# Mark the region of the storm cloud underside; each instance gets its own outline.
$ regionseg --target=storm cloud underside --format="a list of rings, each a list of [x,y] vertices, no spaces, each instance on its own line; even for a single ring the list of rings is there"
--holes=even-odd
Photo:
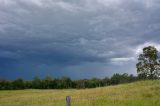
[[[136,70],[135,66],[137,57],[143,47],[149,45],[153,45],[160,51],[160,13],[159,15],[160,7],[160,0],[86,0],[22,0],[0,0],[0,79],[14,79],[20,77],[27,79],[31,79],[35,76],[45,77],[46,75],[50,75],[54,77],[68,76],[74,79],[85,78],[110,76],[114,73],[127,73],[136,75]]]

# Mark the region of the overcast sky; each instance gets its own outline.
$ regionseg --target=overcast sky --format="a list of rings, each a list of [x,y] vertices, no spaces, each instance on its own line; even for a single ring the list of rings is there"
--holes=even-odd
[[[35,76],[43,78],[48,75],[55,77],[68,76],[73,79],[97,77],[102,78],[106,76],[110,76],[116,73],[127,73],[136,75],[136,67],[137,57],[144,46],[151,45],[155,46],[159,51],[160,49],[160,0],[0,0],[0,79],[14,79],[18,78],[31,79]]]

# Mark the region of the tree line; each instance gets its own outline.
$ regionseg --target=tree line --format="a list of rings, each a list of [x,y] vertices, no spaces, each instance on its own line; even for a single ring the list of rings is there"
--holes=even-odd
[[[68,77],[64,77],[58,78],[53,79],[52,77],[48,76],[46,78],[42,79],[38,78],[40,77],[35,77],[34,79],[29,81],[21,79],[21,78],[14,80],[0,80],[0,90],[11,90],[28,89],[78,89],[91,88],[107,86],[112,85],[117,85],[117,84],[133,82],[138,80],[138,77],[137,77],[133,75],[129,75],[125,73],[123,74],[117,74],[119,73],[115,74],[111,77],[110,78],[106,77],[102,79],[97,78],[87,79],[76,80],[72,80]]]

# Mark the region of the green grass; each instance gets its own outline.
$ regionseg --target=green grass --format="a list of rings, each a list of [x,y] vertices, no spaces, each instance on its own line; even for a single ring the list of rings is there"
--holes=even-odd
[[[123,84],[115,86],[104,87],[91,89],[86,89],[78,90],[74,89],[64,90],[10,90],[0,91],[0,106],[65,106],[65,97],[68,95],[72,96],[71,97],[71,105],[74,106],[160,106],[160,81],[157,80],[153,81],[143,81],[127,84]]]

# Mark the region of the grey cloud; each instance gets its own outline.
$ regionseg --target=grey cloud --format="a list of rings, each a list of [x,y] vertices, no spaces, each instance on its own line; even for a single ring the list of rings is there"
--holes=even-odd
[[[116,69],[112,68],[119,62],[121,63],[126,62],[127,58],[133,58],[130,60],[136,59],[135,53],[138,47],[148,42],[154,42],[157,46],[160,39],[159,35],[160,23],[160,15],[158,14],[160,10],[160,4],[159,0],[130,0],[132,1],[124,0],[83,0],[79,1],[71,0],[65,1],[67,0],[18,0],[14,1],[6,0],[0,0],[0,52],[1,64],[3,61],[3,66],[9,62],[12,63],[13,69],[16,71],[19,66],[24,67],[31,67],[30,70],[36,70],[32,64],[45,65],[42,70],[46,69],[53,70],[52,64],[59,67],[59,69],[63,71],[59,73],[54,71],[56,75],[60,75],[68,69],[75,71],[75,72],[68,71],[70,72],[67,75],[77,74],[76,70],[80,70],[82,66],[87,68],[82,68],[86,73],[90,73],[89,69],[94,65],[102,71],[100,72],[94,71],[95,75],[102,72],[103,75],[105,69],[109,71],[105,74],[110,73],[114,73],[111,71]],[[126,64],[133,65],[131,70],[135,70],[134,65],[136,61],[130,61]],[[117,72],[122,72],[125,68],[121,68],[121,70],[117,70]],[[117,67],[122,67],[125,65],[121,64],[122,65]],[[132,72],[128,70],[129,73],[133,73]],[[65,69],[61,69],[62,66]],[[100,67],[106,67],[103,69]],[[111,67],[108,70],[107,67]]]

